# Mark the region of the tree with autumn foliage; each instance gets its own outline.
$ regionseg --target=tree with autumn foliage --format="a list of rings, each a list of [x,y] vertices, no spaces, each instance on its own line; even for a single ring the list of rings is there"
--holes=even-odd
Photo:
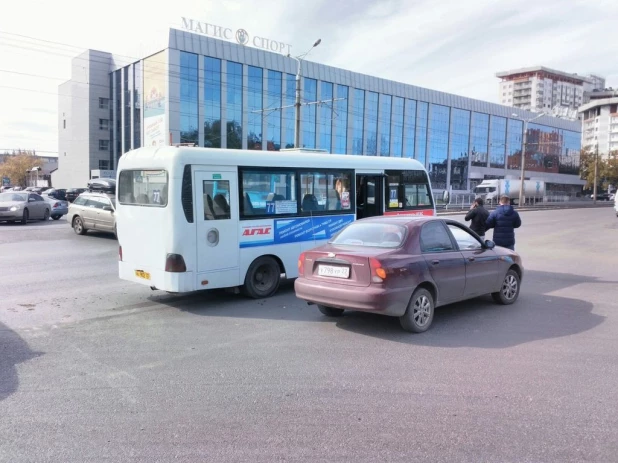
[[[597,166],[597,188],[602,191],[607,190],[610,185],[614,186],[618,185],[618,151],[614,151],[606,156],[598,155]],[[580,174],[582,179],[586,181],[586,188],[594,188],[594,173],[595,159],[596,155],[593,149],[588,147],[582,151],[580,158]]]
[[[19,150],[12,153],[5,153],[2,156],[3,160],[0,164],[0,178],[9,177],[12,186],[26,186],[28,176],[27,172],[38,165],[40,161],[35,154],[34,151]]]

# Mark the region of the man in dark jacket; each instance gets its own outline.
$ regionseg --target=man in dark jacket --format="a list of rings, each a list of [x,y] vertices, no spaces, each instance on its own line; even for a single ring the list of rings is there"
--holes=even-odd
[[[486,224],[487,229],[494,228],[493,240],[496,245],[508,248],[514,251],[515,239],[514,229],[521,227],[521,220],[519,215],[510,204],[510,198],[504,194],[500,199],[500,204],[488,217]]]
[[[484,241],[486,226],[486,222],[489,216],[489,212],[484,208],[484,202],[482,198],[476,198],[471,207],[465,218],[466,221],[471,221],[470,228],[480,236]]]

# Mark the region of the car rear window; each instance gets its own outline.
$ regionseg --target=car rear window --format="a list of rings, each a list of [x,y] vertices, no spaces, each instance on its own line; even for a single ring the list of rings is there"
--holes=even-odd
[[[143,205],[159,207],[166,207],[168,198],[168,173],[164,170],[122,170],[119,175],[118,198],[120,204],[127,205]]]
[[[400,247],[406,235],[406,228],[400,225],[376,223],[366,223],[358,222],[350,225],[340,232],[330,243],[340,245],[348,245],[368,247],[395,248]]]

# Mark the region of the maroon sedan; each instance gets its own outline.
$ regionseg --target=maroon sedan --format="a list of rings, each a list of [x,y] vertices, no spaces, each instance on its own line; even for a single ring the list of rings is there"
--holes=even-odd
[[[405,217],[374,217],[357,221],[349,225],[327,244],[302,253],[299,258],[299,277],[295,282],[296,297],[318,305],[319,311],[328,316],[341,316],[345,310],[358,310],[399,317],[402,327],[408,332],[425,332],[432,323],[435,307],[489,294],[500,304],[512,304],[518,299],[523,272],[522,260],[518,254],[506,248],[498,247],[491,241],[483,241],[467,227],[453,220],[431,217],[415,218]]]

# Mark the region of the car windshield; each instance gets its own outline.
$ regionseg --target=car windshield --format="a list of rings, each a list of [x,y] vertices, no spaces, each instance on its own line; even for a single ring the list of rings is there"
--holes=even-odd
[[[395,248],[399,247],[402,243],[406,234],[406,228],[402,226],[386,223],[364,223],[358,222],[350,225],[339,233],[330,243],[337,245],[348,245],[370,247]]]
[[[27,201],[27,194],[21,193],[8,192],[4,193],[0,193],[0,202]]]

